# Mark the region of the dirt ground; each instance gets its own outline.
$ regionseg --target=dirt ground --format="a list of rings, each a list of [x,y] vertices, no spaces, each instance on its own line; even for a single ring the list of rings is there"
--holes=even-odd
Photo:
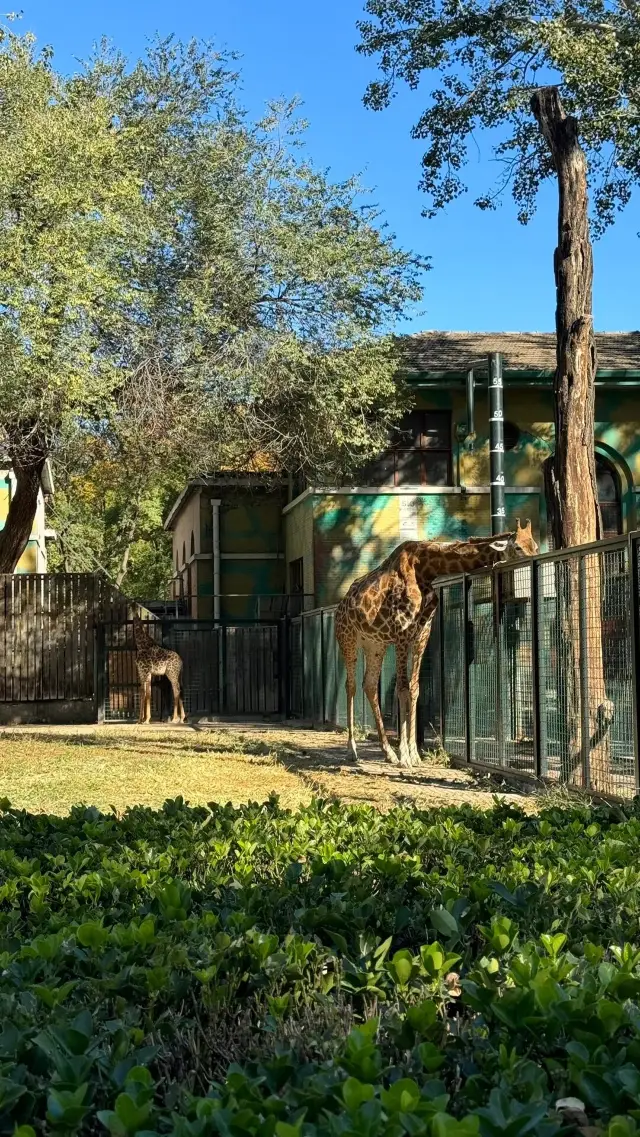
[[[144,804],[158,808],[166,799],[180,795],[190,803],[262,801],[275,791],[285,807],[294,808],[317,796],[353,803],[370,803],[383,810],[404,802],[424,807],[454,805],[465,802],[487,809],[496,795],[521,803],[526,810],[538,809],[541,798],[532,786],[519,791],[496,776],[490,778],[463,770],[425,763],[409,772],[387,764],[379,758],[376,745],[369,741],[359,743],[360,760],[356,766],[345,761],[345,734],[263,723],[205,724],[184,725],[30,726],[0,728],[0,794],[17,807],[36,812],[66,813],[75,804],[91,804],[120,813],[130,804]]]

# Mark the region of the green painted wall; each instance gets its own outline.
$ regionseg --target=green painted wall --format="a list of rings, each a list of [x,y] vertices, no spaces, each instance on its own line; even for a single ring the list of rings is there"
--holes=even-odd
[[[220,519],[220,545],[222,553],[253,553],[262,552],[279,553],[283,551],[283,527],[282,510],[284,503],[280,495],[274,496],[258,493],[246,496],[246,500],[222,500]]]
[[[221,618],[226,619],[236,618],[249,619],[254,618],[256,614],[256,599],[262,595],[284,593],[284,560],[222,560],[221,565],[221,592],[223,596],[221,604]],[[235,597],[229,594],[246,594]]]
[[[315,590],[314,565],[314,517],[313,498],[307,497],[296,503],[284,515],[285,546],[286,552],[287,570],[292,561],[303,558],[303,589],[306,594],[313,595]],[[287,589],[289,586],[289,580],[287,576]]]
[[[381,490],[376,494],[327,494],[313,497],[313,554],[316,601],[319,605],[334,603],[346,591],[351,581],[377,565],[404,539],[400,516],[400,495]],[[466,398],[463,390],[444,391],[419,391],[415,405],[434,409],[448,407],[452,410],[454,486],[459,492],[429,493],[427,489],[416,488],[417,538],[451,540],[489,533],[489,438],[487,391],[476,390],[476,440],[471,448],[456,441],[456,428],[466,423]],[[546,514],[543,487],[543,464],[552,451],[554,433],[552,389],[512,389],[505,387],[505,418],[517,424],[521,432],[517,447],[505,453],[507,528],[514,528],[516,517],[531,519],[534,533],[543,550],[547,547]],[[640,407],[633,391],[606,390],[597,395],[595,439],[597,450],[612,459],[622,484],[624,525],[627,532],[637,526],[637,500],[640,477]]]

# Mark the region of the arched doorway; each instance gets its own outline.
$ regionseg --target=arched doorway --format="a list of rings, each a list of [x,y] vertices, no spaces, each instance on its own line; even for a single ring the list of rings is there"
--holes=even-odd
[[[596,452],[596,475],[598,499],[602,519],[603,537],[613,537],[622,534],[623,528],[622,495],[620,478],[614,464],[600,454]]]

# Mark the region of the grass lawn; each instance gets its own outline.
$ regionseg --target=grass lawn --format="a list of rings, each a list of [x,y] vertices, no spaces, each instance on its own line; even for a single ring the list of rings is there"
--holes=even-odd
[[[538,808],[536,796],[506,792],[514,788],[472,777],[468,772],[425,765],[413,771],[401,771],[378,760],[377,748],[369,742],[360,745],[363,762],[356,767],[345,764],[345,735],[273,726],[176,727],[160,724],[148,726],[126,725],[62,727],[13,727],[0,730],[0,797],[7,797],[15,808],[65,815],[74,804],[89,804],[121,814],[129,805],[140,804],[158,808],[169,798],[180,796],[193,805],[217,801],[238,805],[251,801],[263,801],[276,792],[283,807],[295,809],[315,796],[352,803],[371,803],[384,811],[397,804],[412,802],[421,807],[467,803],[490,808],[495,792],[520,802],[528,811]]]

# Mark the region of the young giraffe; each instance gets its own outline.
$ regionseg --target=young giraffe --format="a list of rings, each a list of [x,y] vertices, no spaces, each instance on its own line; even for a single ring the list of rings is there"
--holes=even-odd
[[[135,617],[133,622],[136,651],[136,664],[140,685],[140,706],[139,723],[151,723],[151,689],[153,676],[166,676],[171,684],[173,695],[173,715],[171,721],[175,723],[185,721],[185,712],[181,694],[181,678],[183,663],[177,652],[163,647],[155,642],[147,632],[139,617]]]
[[[443,544],[436,541],[404,542],[376,569],[353,583],[337,608],[335,620],[336,636],[345,661],[346,677],[349,760],[358,760],[354,732],[354,706],[356,666],[359,645],[363,647],[365,658],[364,690],[373,712],[380,744],[387,761],[396,764],[398,760],[388,741],[379,704],[378,685],[383,659],[389,644],[394,644],[396,653],[396,685],[399,707],[399,762],[405,767],[419,761],[416,724],[420,668],[437,606],[437,595],[433,585],[434,578],[492,566],[498,562],[535,555],[538,550],[528,519],[522,529],[518,518],[515,533]]]

